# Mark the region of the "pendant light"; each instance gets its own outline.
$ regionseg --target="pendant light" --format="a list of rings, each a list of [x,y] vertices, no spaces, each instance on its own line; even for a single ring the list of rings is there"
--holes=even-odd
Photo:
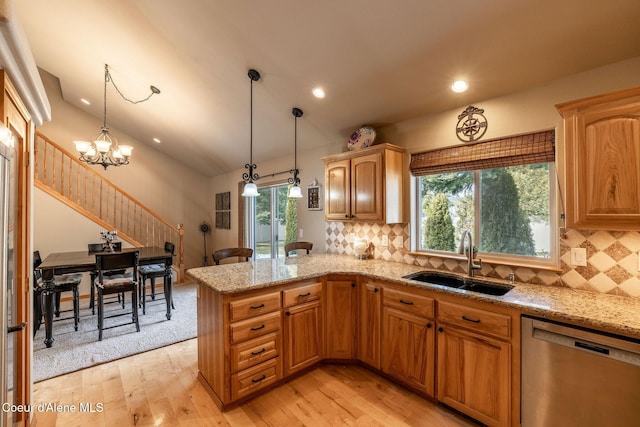
[[[243,173],[242,178],[245,183],[242,195],[244,197],[256,197],[259,195],[256,184],[253,182],[259,179],[259,175],[254,172],[257,167],[253,162],[252,153],[253,123],[253,82],[258,81],[261,77],[259,72],[254,69],[249,69],[248,74],[250,81],[250,155],[250,162],[244,165],[247,170],[248,168],[248,172]]]
[[[302,191],[299,185],[300,184],[300,180],[298,176],[299,172],[297,165],[297,119],[303,115],[303,111],[300,109],[295,107],[291,110],[294,117],[294,168],[290,172],[294,176],[288,179],[289,184],[294,184],[289,188],[288,198],[302,198],[303,196]]]

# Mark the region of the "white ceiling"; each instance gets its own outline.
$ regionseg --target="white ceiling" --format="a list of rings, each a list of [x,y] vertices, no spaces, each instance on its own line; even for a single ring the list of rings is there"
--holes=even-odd
[[[254,84],[254,162],[290,155],[293,149],[293,117],[290,109],[296,105],[306,113],[298,121],[298,143],[300,151],[322,144],[345,141],[352,131],[364,124],[381,126],[427,114],[448,110],[537,85],[543,82],[640,55],[640,1],[634,0],[151,0],[15,0],[15,5],[38,66],[59,78],[65,100],[102,120],[104,64],[109,64],[114,81],[129,99],[144,98],[153,84],[163,92],[147,102],[134,105],[120,99],[111,86],[108,90],[108,124],[210,176],[243,167],[249,160],[249,68],[256,68],[263,78]],[[448,87],[457,78],[467,79],[471,87],[466,94],[453,94]],[[328,94],[324,100],[314,99],[310,89],[321,84]],[[92,100],[92,106],[81,104],[80,98]],[[152,142],[153,136],[162,139],[161,145]]]

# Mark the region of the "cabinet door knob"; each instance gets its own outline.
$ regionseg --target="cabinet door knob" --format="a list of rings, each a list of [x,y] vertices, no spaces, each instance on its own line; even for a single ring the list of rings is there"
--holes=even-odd
[[[440,333],[444,332],[444,328],[443,327],[439,327],[438,330]]]
[[[378,288],[374,288],[374,292],[378,292],[380,290]]]
[[[291,314],[291,313],[287,311],[285,314],[287,315],[285,316],[290,316]]]
[[[347,214],[345,214],[345,218],[349,218],[349,215]]]
[[[427,323],[426,326],[427,329],[429,329],[433,326],[432,325],[431,323]]]

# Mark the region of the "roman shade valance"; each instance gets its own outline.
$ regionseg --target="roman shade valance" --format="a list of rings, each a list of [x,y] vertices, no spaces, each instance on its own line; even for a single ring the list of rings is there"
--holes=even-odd
[[[418,176],[450,172],[488,169],[527,164],[551,162],[555,160],[555,131],[551,130],[540,132],[486,141],[411,154],[410,171],[414,176]]]

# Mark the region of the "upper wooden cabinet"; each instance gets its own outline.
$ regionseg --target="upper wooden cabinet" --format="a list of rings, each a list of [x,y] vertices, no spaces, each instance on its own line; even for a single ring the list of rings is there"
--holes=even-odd
[[[325,163],[325,219],[329,221],[365,221],[395,223],[405,222],[403,197],[405,184],[404,149],[390,144],[380,144],[360,150],[329,156],[322,159]]]
[[[618,230],[640,230],[640,87],[560,104],[555,106],[564,118],[566,188],[567,198],[566,202],[567,226],[571,228]]]

